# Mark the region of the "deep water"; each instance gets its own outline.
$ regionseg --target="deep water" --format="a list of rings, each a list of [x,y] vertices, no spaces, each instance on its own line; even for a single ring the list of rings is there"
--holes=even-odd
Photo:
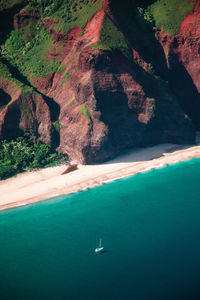
[[[200,300],[200,159],[195,159],[188,162],[170,166],[109,184],[83,192],[53,199],[25,207],[6,211],[0,213],[0,299],[18,300],[119,300],[169,300]],[[98,245],[100,237],[106,249],[105,253],[95,254],[94,250]]]

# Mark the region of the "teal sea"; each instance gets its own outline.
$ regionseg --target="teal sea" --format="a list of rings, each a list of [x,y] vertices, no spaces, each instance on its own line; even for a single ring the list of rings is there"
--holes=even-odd
[[[8,300],[130,300],[200,300],[200,159],[195,159],[188,162],[181,163],[113,182],[90,190],[53,199],[0,213],[0,300]],[[100,237],[106,252],[95,254],[94,250],[98,245]]]

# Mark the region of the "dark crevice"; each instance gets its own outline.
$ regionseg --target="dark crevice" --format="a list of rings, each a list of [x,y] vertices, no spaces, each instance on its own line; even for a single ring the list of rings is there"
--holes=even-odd
[[[54,78],[55,76],[55,72],[54,72],[51,77],[50,80],[50,85],[52,88]]]
[[[50,111],[50,114],[52,125],[51,135],[52,139],[52,148],[55,149],[60,145],[60,134],[55,125],[54,126],[54,122],[58,121],[59,119],[60,112],[60,108],[59,104],[58,104],[51,98],[39,92],[40,96],[41,95],[48,106]]]
[[[51,117],[51,121],[54,122],[58,120],[60,113],[60,108],[59,104],[58,104],[51,98],[37,91],[43,98],[48,106],[50,110]]]
[[[24,4],[28,1],[24,1],[21,3],[17,4],[12,7],[11,8],[0,11],[0,43],[4,43],[3,42],[6,38],[8,33],[12,30],[14,29],[14,22],[13,24],[14,15],[20,11],[24,6]]]
[[[170,67],[169,78],[169,84],[171,89],[177,97],[180,105],[181,106],[183,111],[188,115],[195,125],[198,130],[200,129],[199,110],[200,112],[200,95],[191,77],[181,62],[179,62],[177,56],[171,54],[169,58]]]
[[[5,91],[0,88],[0,108],[3,106],[7,105],[11,100],[11,96],[5,92]]]
[[[20,129],[18,125],[20,122],[21,114],[18,108],[17,110],[16,107],[11,107],[5,117],[4,124],[3,122],[1,137],[2,139],[11,140],[24,135],[24,131]]]
[[[58,148],[60,144],[60,133],[54,128],[56,127],[52,127],[51,134],[52,139],[51,144],[52,149],[56,150],[56,148]]]

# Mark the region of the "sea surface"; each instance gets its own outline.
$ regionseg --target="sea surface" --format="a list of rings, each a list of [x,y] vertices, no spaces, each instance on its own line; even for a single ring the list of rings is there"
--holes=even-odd
[[[56,198],[50,200],[0,213],[0,300],[23,300],[133,300],[196,300],[200,299],[200,159],[194,159],[187,162],[181,163],[113,182],[90,190]],[[95,253],[94,249],[98,246],[100,237],[105,248],[105,253]]]

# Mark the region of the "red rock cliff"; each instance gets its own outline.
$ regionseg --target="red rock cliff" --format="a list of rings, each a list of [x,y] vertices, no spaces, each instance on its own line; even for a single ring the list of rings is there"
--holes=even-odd
[[[113,1],[107,0],[103,2],[103,8],[94,15],[87,24],[83,32],[78,28],[74,28],[67,35],[56,31],[53,27],[54,20],[44,19],[44,25],[53,37],[55,46],[62,44],[62,51],[48,50],[49,60],[59,60],[63,67],[60,73],[53,72],[46,78],[37,78],[30,76],[31,83],[40,93],[55,102],[59,108],[60,140],[59,149],[66,153],[72,158],[82,163],[91,163],[103,161],[117,154],[125,149],[164,142],[181,143],[193,143],[195,139],[195,129],[194,124],[199,127],[200,120],[198,116],[200,103],[199,98],[199,66],[198,62],[200,57],[199,44],[199,0],[196,5],[195,10],[182,21],[179,34],[173,37],[160,33],[155,36],[151,35],[144,40],[138,30],[128,28],[126,22],[119,16]],[[14,128],[22,128],[37,127],[42,140],[51,144],[51,137],[50,130],[52,122],[51,116],[53,112],[41,96],[22,96],[15,98],[7,108],[0,112],[2,133],[5,137]],[[98,41],[103,19],[106,14],[124,34],[133,53],[133,58],[143,64],[133,63],[119,50],[110,51],[94,49],[90,46]],[[19,107],[24,98],[33,117],[31,125],[27,123]],[[17,27],[25,26],[28,19],[35,16],[22,17],[18,16],[15,22]],[[6,114],[8,120],[14,119],[13,125],[6,125]],[[146,72],[150,61],[152,70]],[[1,84],[0,88],[6,93],[6,89]],[[13,112],[18,110],[18,115]]]

